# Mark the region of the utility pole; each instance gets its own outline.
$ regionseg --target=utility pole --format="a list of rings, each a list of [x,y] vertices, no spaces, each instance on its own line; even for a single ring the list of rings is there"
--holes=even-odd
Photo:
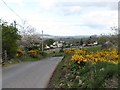
[[[42,53],[43,51],[43,29],[42,31]]]
[[[0,20],[0,63],[2,63],[2,20]]]

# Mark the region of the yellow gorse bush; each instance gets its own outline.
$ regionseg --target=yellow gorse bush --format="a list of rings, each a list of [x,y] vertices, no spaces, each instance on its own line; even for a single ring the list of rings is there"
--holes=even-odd
[[[20,49],[18,49],[17,52],[16,56],[19,57],[20,57],[26,53],[22,50]]]
[[[69,53],[73,53],[73,55],[71,59],[71,60],[76,62],[80,64],[82,62],[86,63],[89,62],[93,64],[96,64],[98,62],[106,62],[114,64],[118,64],[119,55],[118,54],[117,50],[115,49],[102,50],[97,52],[91,52],[87,51],[87,49],[78,50],[74,49],[69,49],[65,52]]]
[[[64,53],[66,54],[69,53],[73,54],[76,50],[75,48],[71,48],[66,50],[65,51]]]
[[[39,52],[38,50],[30,50],[29,53],[30,56],[33,57],[37,57]]]

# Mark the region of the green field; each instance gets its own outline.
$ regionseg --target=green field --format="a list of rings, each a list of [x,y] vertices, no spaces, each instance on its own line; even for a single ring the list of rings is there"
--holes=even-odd
[[[88,51],[97,52],[95,51],[100,51],[101,50],[101,46],[97,46],[88,48],[87,47]]]

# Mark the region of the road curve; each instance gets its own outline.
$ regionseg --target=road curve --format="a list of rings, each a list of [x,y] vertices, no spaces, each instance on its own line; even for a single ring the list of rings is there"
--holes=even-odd
[[[14,65],[12,67],[6,68],[2,70],[2,88],[46,88],[46,87],[51,76],[57,65],[62,59],[64,57],[50,57],[39,61],[33,62],[26,62]]]

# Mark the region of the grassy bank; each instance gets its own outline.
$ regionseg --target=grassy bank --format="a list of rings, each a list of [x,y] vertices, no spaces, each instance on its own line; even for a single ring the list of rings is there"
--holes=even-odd
[[[64,72],[66,72],[67,68],[64,67],[67,67],[67,63],[70,61],[68,61],[71,57],[71,55],[67,55],[63,57],[65,58],[59,63],[52,76],[48,85],[48,88],[56,88],[56,87],[59,83],[62,78],[63,78]]]
[[[118,64],[115,64],[107,62],[97,62],[96,64],[92,64],[88,62],[86,63],[82,63],[80,64],[76,62],[72,61],[71,62],[71,58],[73,55],[71,54],[66,54],[64,58],[59,64],[55,71],[54,70],[53,76],[52,76],[48,85],[48,88],[119,88],[118,79],[119,78],[118,73],[118,68],[120,68]],[[97,52],[100,49],[96,49]],[[93,50],[94,52],[94,49],[90,49]]]
[[[22,62],[31,62],[38,61],[42,59],[47,57],[47,53],[46,55],[39,55],[36,57],[32,57],[28,55],[24,55],[20,57],[15,57],[12,59],[7,61],[2,64],[2,67],[5,67],[15,64]]]
[[[67,55],[59,64],[54,73],[48,85],[48,88],[118,88],[118,66],[113,64],[107,63],[98,63],[94,65],[88,64],[87,64],[83,67],[81,67],[77,64],[73,62],[71,62],[70,58],[72,57],[69,55]]]
[[[46,57],[47,56],[41,56],[41,55],[37,57],[34,58],[27,55],[25,56],[24,56],[17,58],[16,59],[22,62],[27,62],[38,61]]]
[[[43,55],[41,54],[36,57],[34,57],[34,58],[28,55],[25,55],[20,57],[16,57],[8,61],[3,63],[2,67],[5,67],[15,64],[22,62],[31,62],[38,61],[47,57],[51,57],[64,56],[64,53],[62,52],[59,53],[59,52],[55,53],[48,53],[50,54],[46,53],[43,53]]]

